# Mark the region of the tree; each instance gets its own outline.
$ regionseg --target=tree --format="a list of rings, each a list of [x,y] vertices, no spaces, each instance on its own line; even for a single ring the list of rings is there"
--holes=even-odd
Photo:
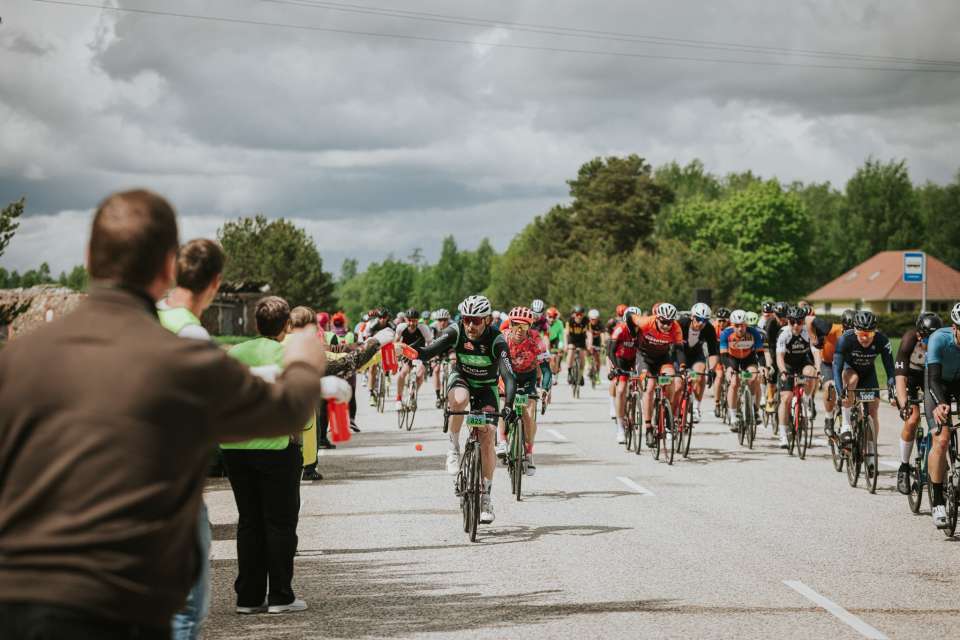
[[[37,270],[29,270],[22,275],[20,281],[20,287],[28,288],[44,284],[53,284],[54,282],[51,276],[51,271],[48,263],[44,262]]]
[[[25,197],[21,197],[20,201],[11,202],[8,206],[0,210],[0,256],[2,256],[19,225],[18,218],[23,214]],[[9,325],[30,307],[30,300],[20,303],[0,306],[0,326]],[[3,276],[11,288],[19,287],[21,278],[16,271],[8,277],[4,269]],[[11,279],[16,284],[10,284]]]
[[[84,291],[89,283],[89,275],[86,268],[82,265],[76,265],[68,275],[64,270],[61,274],[58,280],[59,284],[73,289],[77,291]]]
[[[958,172],[953,182],[944,188],[929,182],[915,190],[926,235],[924,250],[955,269],[960,270],[960,172]]]
[[[892,160],[885,164],[869,158],[863,167],[859,168],[846,185],[847,207],[846,213],[850,231],[844,238],[853,266],[884,250],[915,249],[923,245],[922,223],[919,204],[904,161],[896,162]]]
[[[223,276],[224,281],[268,281],[271,293],[285,298],[291,307],[305,305],[317,310],[335,306],[334,287],[331,274],[323,271],[322,260],[313,239],[304,231],[283,218],[270,222],[263,214],[252,218],[243,218],[227,223],[218,232],[218,239],[226,252],[227,258]]]
[[[337,281],[341,284],[345,283],[357,275],[358,269],[358,260],[351,258],[346,258],[343,263]]]
[[[804,279],[807,291],[812,291],[842,274],[857,264],[848,250],[847,245],[848,222],[846,214],[844,194],[831,187],[830,183],[803,185],[797,181],[789,187],[790,192],[795,193],[804,203],[811,220],[813,241],[811,245],[809,266],[798,275]]]

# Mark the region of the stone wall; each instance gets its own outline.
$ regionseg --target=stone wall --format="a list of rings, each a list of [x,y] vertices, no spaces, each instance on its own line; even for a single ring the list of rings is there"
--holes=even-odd
[[[0,326],[0,337],[10,339],[36,328],[47,322],[65,315],[74,310],[86,295],[75,290],[57,285],[42,285],[26,289],[16,289],[0,290],[0,306],[15,305],[27,300],[31,302],[30,307],[13,321],[10,326]]]

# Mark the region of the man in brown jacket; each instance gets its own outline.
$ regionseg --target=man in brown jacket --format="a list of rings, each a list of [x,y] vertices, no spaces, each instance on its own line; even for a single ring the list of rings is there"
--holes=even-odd
[[[220,443],[299,433],[314,411],[326,362],[321,341],[305,332],[292,336],[285,352],[285,370],[273,386],[257,378],[242,364],[206,341],[183,340],[161,327],[154,305],[169,288],[178,241],[175,214],[166,200],[143,190],[112,195],[99,207],[92,225],[88,261],[93,284],[89,297],[64,321],[56,321],[10,343],[0,351],[0,639],[67,638],[73,640],[127,638],[169,638],[169,619],[183,604],[197,571],[196,529],[206,465],[211,449]]]

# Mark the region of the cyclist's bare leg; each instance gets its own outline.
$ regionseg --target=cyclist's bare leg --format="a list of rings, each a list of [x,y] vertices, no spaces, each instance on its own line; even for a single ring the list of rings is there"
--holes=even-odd
[[[495,452],[495,430],[492,426],[488,425],[486,429],[480,429],[478,438],[481,446],[481,471],[485,484],[489,484],[492,480],[497,460]]]
[[[422,385],[425,374],[425,366],[422,364],[417,364],[416,367],[417,389],[418,391]]]
[[[819,380],[816,369],[812,366],[809,365],[804,368],[803,373],[808,379],[804,389],[805,397],[810,399],[811,404],[815,398],[816,388]]]
[[[641,374],[644,378],[645,388],[642,392],[642,396],[643,400],[642,405],[644,422],[648,425],[652,419],[653,407],[653,401],[656,383],[656,379],[650,379],[652,376],[649,371],[643,370]]]
[[[400,368],[398,375],[397,382],[397,389],[398,395],[402,395],[404,387],[405,380],[408,373],[409,373],[410,367],[408,363],[404,363]]]
[[[581,373],[582,378],[585,371],[586,350],[582,349],[578,349],[574,352],[578,353],[579,363],[579,369]]]
[[[698,377],[696,381],[694,381],[693,388],[694,395],[698,403],[701,402],[705,392],[706,386],[706,378],[705,374],[707,365],[703,362],[696,362],[692,367],[694,371],[698,373]]]
[[[950,428],[944,425],[939,435],[936,434],[936,426],[931,431],[933,437],[928,462],[931,482],[938,484],[942,484],[947,470],[946,459],[949,447],[950,433]]]
[[[372,393],[375,387],[377,375],[381,368],[379,364],[377,364],[370,367],[368,371],[368,390]]]
[[[903,426],[900,437],[903,442],[913,442],[916,438],[918,428],[920,421],[920,414],[919,407],[914,404],[911,408],[911,412]]]
[[[759,400],[758,396],[760,388],[760,379],[758,366],[754,365],[748,365],[747,370],[755,375],[749,382],[750,391],[755,403]]]
[[[624,418],[625,414],[627,380],[618,381],[619,376],[614,378],[615,390],[615,402],[616,416],[618,424],[621,424]]]
[[[781,425],[789,425],[789,414],[790,406],[793,396],[792,389],[787,391],[781,391],[780,396],[781,400],[778,413],[779,423]]]
[[[665,398],[672,406],[674,398],[674,392],[673,385],[669,385],[664,387],[663,393]],[[667,375],[675,375],[675,370],[673,366],[669,365],[661,368],[661,374],[666,376]]]
[[[438,394],[441,389],[440,382],[440,372],[442,367],[441,360],[436,360],[432,376],[434,389]]]
[[[826,413],[831,414],[835,410],[837,403],[837,393],[835,389],[833,380],[831,379],[824,384],[823,391],[823,406]]]
[[[740,383],[740,379],[736,371],[732,368],[727,368],[724,374],[726,377],[729,385],[728,390],[728,398],[727,396],[728,408],[734,413],[738,407],[738,395]]]
[[[537,430],[536,415],[537,403],[531,401],[523,409],[522,415],[523,419],[524,427],[525,444],[532,448],[534,443]]]

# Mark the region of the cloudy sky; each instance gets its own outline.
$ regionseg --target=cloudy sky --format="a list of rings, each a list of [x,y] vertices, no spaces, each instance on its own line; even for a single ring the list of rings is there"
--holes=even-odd
[[[764,177],[842,184],[867,157],[906,159],[914,181],[950,182],[960,166],[960,8],[956,0],[836,2],[832,0],[709,3],[702,0],[493,0],[477,1],[382,0],[98,0],[113,7],[221,18],[209,20],[27,0],[3,0],[0,19],[0,203],[26,196],[27,216],[0,264],[21,271],[48,260],[56,273],[82,261],[90,211],[110,191],[144,185],[167,196],[181,214],[182,239],[214,235],[222,220],[257,214],[293,219],[313,233],[328,270],[336,272],[346,256],[364,264],[421,247],[429,260],[437,258],[441,237],[453,233],[462,247],[473,247],[486,235],[501,252],[525,223],[567,197],[565,183],[583,162],[597,155],[638,153],[653,164],[701,158],[714,173],[751,169]],[[726,60],[808,66],[724,64]],[[800,51],[851,54],[843,56],[794,55]],[[958,63],[917,65],[904,59]]]

